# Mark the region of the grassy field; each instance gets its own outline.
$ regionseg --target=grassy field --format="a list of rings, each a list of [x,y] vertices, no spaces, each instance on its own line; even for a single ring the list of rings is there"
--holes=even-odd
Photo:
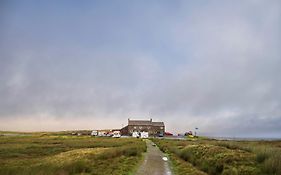
[[[206,139],[178,140],[154,139],[152,140],[159,146],[161,150],[169,154],[172,161],[174,171],[176,175],[182,175],[186,174],[195,175],[202,175],[206,174],[215,175],[281,175],[281,141],[221,141]]]
[[[134,174],[146,149],[146,145],[141,139],[127,138],[108,138],[84,136],[71,136],[68,132],[50,133],[26,133],[0,132],[0,175],[14,175],[18,174],[29,175],[49,175],[53,174],[62,175],[74,174],[113,175]],[[174,140],[160,139],[151,139],[158,145],[162,151],[168,153],[173,166],[174,175],[222,175],[281,175],[281,141],[220,141],[208,139]]]
[[[69,136],[58,133],[54,134],[46,133],[23,134],[11,133],[0,134],[0,175],[7,175],[25,174],[48,175],[54,174],[63,175],[73,174],[114,175],[133,174],[142,157],[142,153],[146,151],[145,143],[139,139],[127,138],[95,138],[88,136]]]

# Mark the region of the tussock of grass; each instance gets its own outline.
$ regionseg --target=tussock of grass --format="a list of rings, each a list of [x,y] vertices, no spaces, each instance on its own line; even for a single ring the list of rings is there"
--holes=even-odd
[[[272,148],[262,147],[258,147],[254,149],[253,148],[253,152],[257,153],[256,154],[256,159],[258,163],[262,163],[267,159],[273,155],[274,153]]]
[[[264,161],[263,168],[264,172],[268,173],[269,174],[281,174],[281,154],[279,153],[280,154],[276,154],[271,156]]]
[[[256,153],[256,161],[259,163],[261,163],[263,172],[267,174],[281,174],[281,150],[280,148],[264,146],[258,146],[254,148],[253,147],[253,152]]]

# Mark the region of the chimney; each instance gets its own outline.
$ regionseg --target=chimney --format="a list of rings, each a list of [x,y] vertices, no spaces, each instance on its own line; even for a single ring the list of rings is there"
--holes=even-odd
[[[150,118],[150,122],[152,122],[152,118]]]

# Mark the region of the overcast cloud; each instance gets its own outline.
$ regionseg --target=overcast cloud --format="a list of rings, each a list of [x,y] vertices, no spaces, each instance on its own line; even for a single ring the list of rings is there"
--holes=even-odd
[[[241,137],[281,137],[281,2],[277,0],[268,0],[246,1],[233,1],[105,1],[0,1],[0,130],[18,130],[23,131],[110,128],[119,128],[127,123],[127,118],[138,119],[150,119],[164,121],[168,131],[179,133],[199,127],[199,133],[206,135]]]

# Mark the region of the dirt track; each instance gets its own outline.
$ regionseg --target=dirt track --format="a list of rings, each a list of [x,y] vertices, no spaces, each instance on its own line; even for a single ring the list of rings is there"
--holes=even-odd
[[[147,148],[147,152],[144,159],[142,164],[136,174],[137,175],[172,175],[169,165],[168,161],[164,161],[163,158],[164,157],[165,157],[164,153],[156,146],[153,146],[153,142],[149,140],[146,140]]]

